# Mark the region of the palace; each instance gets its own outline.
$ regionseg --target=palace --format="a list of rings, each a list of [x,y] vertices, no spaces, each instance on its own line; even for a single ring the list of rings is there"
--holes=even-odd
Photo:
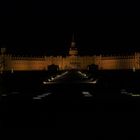
[[[100,55],[86,56],[79,56],[78,53],[74,39],[72,39],[71,45],[68,56],[64,57],[60,56],[55,56],[57,57],[52,56],[32,57],[18,57],[7,54],[6,55],[6,50],[5,48],[1,48],[0,61],[0,68],[1,72],[6,71],[24,71],[43,70],[47,70],[49,66],[53,65],[57,65],[58,66],[60,70],[68,70],[73,69],[84,70],[88,69],[89,66],[95,64],[93,65],[98,65],[99,70],[112,70],[131,69],[135,71],[135,70],[140,69],[140,53],[134,53],[133,55],[121,56],[115,56],[109,55],[111,56],[105,56],[101,54]]]

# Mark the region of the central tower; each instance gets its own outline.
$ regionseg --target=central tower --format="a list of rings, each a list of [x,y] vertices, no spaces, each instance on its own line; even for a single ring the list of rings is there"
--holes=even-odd
[[[74,35],[73,33],[72,40],[69,52],[69,56],[77,56],[78,55],[78,51],[76,47],[75,38],[74,40]]]
[[[69,51],[69,55],[68,59],[69,67],[68,65],[69,69],[78,69],[82,66],[81,65],[80,63],[81,63],[78,58],[78,52],[75,41],[74,35],[73,33],[71,44]]]

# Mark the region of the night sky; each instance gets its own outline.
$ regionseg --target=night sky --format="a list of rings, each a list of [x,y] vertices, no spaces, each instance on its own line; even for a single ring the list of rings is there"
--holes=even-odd
[[[0,47],[7,47],[7,53],[10,53],[22,55],[67,55],[73,32],[75,33],[75,38],[80,55],[104,54],[109,54],[132,53],[136,51],[140,51],[140,44],[139,37],[140,39],[139,16],[139,8],[137,4],[117,2],[96,2],[92,3],[84,2],[79,3],[75,1],[66,2],[56,1],[47,2],[34,0],[32,3],[25,4],[8,1],[1,4],[1,23],[0,30],[1,28]]]

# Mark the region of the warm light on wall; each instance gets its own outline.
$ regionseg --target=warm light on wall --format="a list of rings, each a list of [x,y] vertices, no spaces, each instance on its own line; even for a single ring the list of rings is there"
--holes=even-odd
[[[19,57],[5,56],[5,70],[9,70],[13,69],[14,71],[17,70],[42,70],[47,69],[48,66],[53,64],[58,65],[60,69],[70,69],[74,68],[74,64],[76,69],[77,65],[79,69],[87,69],[88,65],[95,64],[97,64],[98,65],[100,69],[131,69],[133,70],[135,66],[135,69],[140,69],[140,65],[139,60],[140,55],[137,54],[137,56],[128,56],[122,57],[124,56],[119,57],[115,56],[98,56],[78,56],[70,57],[72,56],[62,57],[60,56],[56,57],[50,56],[52,57],[36,58],[30,58],[26,59],[25,57]]]

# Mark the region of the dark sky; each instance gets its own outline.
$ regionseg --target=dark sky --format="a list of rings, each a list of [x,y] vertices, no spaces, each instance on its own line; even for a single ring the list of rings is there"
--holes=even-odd
[[[0,16],[15,16],[16,14],[16,0],[1,0],[0,3]]]
[[[88,1],[84,2],[69,1],[65,2],[59,1],[49,1],[45,2],[41,0],[33,0],[32,3],[24,4],[26,3],[21,3],[11,2],[3,3],[3,9],[1,13],[1,33],[0,43],[1,47],[6,46],[9,53],[19,54],[48,55],[57,55],[66,54],[69,48],[71,39],[73,32],[75,33],[75,39],[79,50],[81,55],[91,54],[108,53],[106,54],[115,53],[130,53],[136,51],[140,51],[140,45],[139,40],[140,36],[139,21],[139,8],[137,4],[130,3],[116,2],[99,2],[89,3]]]

